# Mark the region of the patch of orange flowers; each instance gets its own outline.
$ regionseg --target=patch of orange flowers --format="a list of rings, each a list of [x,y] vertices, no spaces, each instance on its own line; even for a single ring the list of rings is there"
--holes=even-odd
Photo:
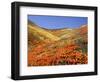
[[[28,66],[44,66],[59,65],[70,65],[83,64],[87,64],[88,63],[87,54],[81,52],[83,51],[79,50],[76,50],[80,47],[78,46],[74,44],[75,45],[68,45],[64,47],[60,48],[53,49],[55,50],[55,52],[47,51],[49,52],[44,51],[47,49],[41,46],[39,46],[33,49],[33,51],[29,52],[28,55]]]

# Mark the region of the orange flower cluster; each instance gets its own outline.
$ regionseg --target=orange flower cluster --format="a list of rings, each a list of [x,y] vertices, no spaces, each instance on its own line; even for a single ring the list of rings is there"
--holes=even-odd
[[[87,64],[88,63],[87,59],[88,61],[87,56],[87,54],[83,54],[81,50],[79,51],[76,49],[80,47],[76,45],[68,45],[66,46],[61,48],[57,48],[56,47],[55,52],[52,52],[48,51],[48,53],[46,52],[44,47],[40,46],[36,47],[33,52],[29,52],[28,55],[28,66],[44,66],[59,65],[68,65],[83,64]],[[44,54],[42,54],[43,51]]]

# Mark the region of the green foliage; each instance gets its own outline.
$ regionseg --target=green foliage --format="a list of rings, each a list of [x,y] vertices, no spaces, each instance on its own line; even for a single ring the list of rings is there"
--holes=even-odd
[[[59,61],[59,65],[66,65],[67,63],[63,60],[61,61]]]
[[[81,38],[76,40],[76,44],[80,46],[81,47],[76,50],[82,50],[83,53],[87,53],[87,42],[85,41]]]

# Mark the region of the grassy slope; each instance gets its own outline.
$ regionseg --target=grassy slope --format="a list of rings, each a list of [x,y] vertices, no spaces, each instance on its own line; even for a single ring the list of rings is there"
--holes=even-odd
[[[36,26],[33,26],[29,24],[28,27],[31,32],[34,32],[35,31],[42,36],[43,36],[53,41],[61,40],[60,39],[60,38],[48,32],[43,29]]]
[[[87,26],[86,25],[81,27],[77,29],[69,29],[67,28],[55,30],[50,30],[41,28],[38,26],[34,24],[28,23],[28,36],[29,42],[28,40],[29,44],[29,48],[31,45],[33,47],[34,45],[34,47],[39,44],[42,43],[44,42],[42,41],[47,41],[47,38],[49,40],[50,44],[48,43],[46,44],[44,43],[48,49],[49,45],[50,46],[54,48],[55,47],[59,47],[63,46],[67,44],[71,44],[76,43],[82,45],[83,48],[83,42],[86,41],[87,43]]]

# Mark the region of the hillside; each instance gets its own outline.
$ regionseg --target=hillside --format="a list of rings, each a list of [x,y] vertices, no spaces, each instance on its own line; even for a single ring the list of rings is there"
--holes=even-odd
[[[49,39],[53,41],[59,40],[60,38],[48,32],[44,29],[43,29],[36,25],[34,25],[29,22],[28,24],[28,28],[31,33],[34,33],[34,31],[37,35],[38,38],[38,34],[40,38],[40,35],[42,40],[42,37],[45,38]]]
[[[88,44],[87,39],[87,25],[83,25],[80,27],[76,29],[62,28],[64,29],[54,29],[54,30],[42,28],[37,25],[36,24],[29,21],[28,22],[28,66],[38,66],[55,65],[63,65],[68,64],[66,65],[75,64],[85,64],[89,63],[87,61],[87,42]]]

